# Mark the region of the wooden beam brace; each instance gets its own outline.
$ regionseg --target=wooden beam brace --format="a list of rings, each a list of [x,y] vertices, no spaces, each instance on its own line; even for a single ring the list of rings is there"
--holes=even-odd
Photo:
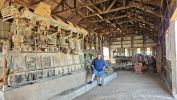
[[[60,18],[65,21],[67,20],[63,17],[58,15],[55,15],[55,16]]]
[[[78,1],[74,0],[74,8],[76,8],[77,2]]]
[[[72,8],[65,0],[65,3],[64,3],[69,9],[73,9]]]
[[[63,11],[57,11],[52,14],[56,14],[64,12],[71,10],[71,11],[78,10],[79,10],[88,6],[90,6],[104,2],[108,1],[110,0],[100,0],[97,2],[86,4],[83,5],[75,8],[70,9],[66,9]],[[81,0],[77,0],[79,1]]]
[[[40,0],[35,2],[35,0],[31,0],[32,2],[31,1],[30,6],[33,6],[41,2],[45,2],[47,0]]]
[[[110,13],[111,12],[115,12],[120,10],[127,9],[131,8],[131,6],[127,6],[125,9],[125,7],[121,7],[113,9],[109,10],[111,11],[103,12],[98,12],[93,14],[89,14],[89,15],[85,17],[81,17],[75,18],[73,19],[86,18],[87,18],[95,16],[102,14]]]
[[[88,15],[85,17],[78,17],[73,19],[86,18],[87,18],[95,16],[102,14],[104,14],[118,11],[126,9],[135,8],[139,9],[145,12],[147,12],[158,17],[162,18],[162,15],[158,14],[151,10],[147,9],[142,6],[139,5],[141,4],[131,4],[129,5],[125,6],[127,7],[121,7],[112,9],[106,12],[106,11],[101,12],[97,12],[93,14]]]
[[[95,3],[90,0],[88,1],[90,2],[94,5],[93,6],[97,11],[101,13],[102,12],[104,11],[102,11],[95,5],[97,4],[93,4]],[[87,6],[87,8],[88,8],[88,7]]]
[[[21,5],[23,5],[29,7],[31,5],[27,2],[22,0],[14,0],[12,1]]]
[[[113,6],[116,2],[118,0],[114,0],[109,6],[106,10],[105,12],[108,12]]]
[[[134,16],[136,15],[135,14],[128,16],[129,15],[124,15],[116,17],[105,18],[105,19],[93,21],[94,23],[101,22],[108,20],[110,21],[111,20],[116,20],[122,18]]]
[[[138,16],[138,19],[144,23],[150,26],[151,27],[152,27],[157,30],[158,30],[158,27],[151,23],[146,21],[142,16]]]
[[[133,7],[141,10],[145,12],[149,13],[158,17],[163,18],[163,16],[162,15],[157,13],[158,12],[155,12],[146,6],[142,5],[143,4],[135,3],[137,4],[133,5]]]
[[[138,36],[136,35],[140,36],[143,36],[143,35],[138,33],[130,34],[132,33],[128,34],[124,34],[122,35],[120,34],[116,35],[112,35],[111,38],[118,38],[123,37],[127,37]],[[146,36],[147,36],[152,39],[156,44],[157,42],[157,36],[155,37],[146,33],[145,32],[144,36]],[[116,41],[117,40],[111,39],[112,41]]]
[[[76,13],[76,11],[72,11],[74,12],[70,13],[66,19],[66,20],[70,20]]]
[[[65,7],[64,5],[66,4],[62,3],[61,5],[62,9],[63,12]]]
[[[52,10],[52,14],[55,13],[55,10],[56,12],[58,8],[62,5],[63,1],[64,0],[61,0],[59,4],[58,2],[58,5]]]
[[[127,6],[126,5],[126,0],[123,0],[123,7]]]
[[[115,25],[119,25],[117,27],[121,25],[122,24],[131,22],[136,21],[138,21],[147,25],[151,27],[150,28],[156,31],[158,31],[158,27],[151,23],[150,23],[143,19],[137,18],[133,18],[133,19],[119,22],[116,22]],[[104,19],[102,21],[106,20],[108,19]],[[93,23],[93,22],[92,21],[92,23]]]
[[[81,16],[85,17],[87,15],[84,15],[81,11],[77,10],[77,11]]]

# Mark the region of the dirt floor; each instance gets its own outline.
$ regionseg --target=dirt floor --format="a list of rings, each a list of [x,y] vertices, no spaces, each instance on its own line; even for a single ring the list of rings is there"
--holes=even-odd
[[[86,93],[79,97],[75,98],[75,100],[174,100],[170,94],[160,85],[158,77],[156,74],[149,73],[143,74],[136,74],[132,72],[128,71],[119,71],[117,72],[118,76],[117,78],[106,85],[101,87],[98,86]]]

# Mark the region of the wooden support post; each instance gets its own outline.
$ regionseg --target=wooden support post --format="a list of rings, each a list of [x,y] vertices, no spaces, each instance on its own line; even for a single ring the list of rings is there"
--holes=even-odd
[[[134,37],[132,35],[131,37],[131,55],[133,56],[134,55],[133,50],[133,41]]]
[[[134,37],[132,35],[131,37],[131,48],[133,48],[133,41]]]
[[[102,39],[100,35],[99,36],[99,46],[98,44],[99,49],[101,52],[102,54],[103,52],[102,48],[103,44],[103,41],[100,39]]]
[[[126,5],[126,0],[123,0],[123,7],[127,6]]]
[[[74,8],[76,8],[76,5],[77,1],[75,0],[74,1]]]
[[[121,48],[123,48],[123,34],[121,32]]]
[[[146,38],[143,34],[143,46],[142,50],[144,54],[145,52],[145,51],[146,45],[145,47],[146,39]]]
[[[103,53],[103,42],[101,42],[101,48],[100,48],[102,55]]]
[[[161,72],[162,64],[162,47],[159,43],[157,46],[156,52],[157,52],[156,56],[157,68],[157,73],[160,73]]]
[[[108,41],[109,54],[109,60],[113,59],[111,57],[111,52],[112,52],[111,48],[111,44],[110,37]]]
[[[62,6],[62,11],[64,11],[64,1],[61,6]]]

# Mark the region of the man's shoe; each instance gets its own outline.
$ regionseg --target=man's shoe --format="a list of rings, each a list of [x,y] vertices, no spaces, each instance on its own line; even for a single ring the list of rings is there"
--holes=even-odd
[[[91,81],[89,82],[87,83],[90,84],[93,82]]]
[[[102,84],[98,84],[98,86],[102,86]]]

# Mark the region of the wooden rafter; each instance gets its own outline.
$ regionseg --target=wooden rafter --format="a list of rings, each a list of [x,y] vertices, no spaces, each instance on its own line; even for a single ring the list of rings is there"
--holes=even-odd
[[[111,33],[112,32],[122,31],[122,32],[125,32],[127,30],[128,30],[127,27],[122,28],[123,26],[120,25],[124,23],[127,23],[128,22],[136,21],[137,19],[134,19],[135,20],[123,21],[123,22],[119,22],[119,27],[120,27],[120,30],[116,30],[114,29],[113,30],[109,28],[104,28],[102,30],[104,30],[104,32],[108,32]],[[145,27],[145,26],[143,27],[138,26],[138,29],[142,30],[142,29],[146,29],[146,31],[148,31],[148,32],[154,32],[155,33],[159,32],[155,29],[151,27]],[[136,27],[134,28],[137,29]],[[136,23],[137,23],[137,22]],[[140,22],[141,23],[141,22]],[[138,24],[139,25],[139,24]],[[136,25],[135,25],[136,26]]]
[[[90,6],[104,2],[109,1],[107,0],[100,0],[98,1],[93,3],[85,4],[81,6],[74,8],[70,9],[66,9],[63,11],[57,11],[52,14],[55,14],[62,13],[67,11],[74,10],[79,10],[88,6]]]
[[[134,14],[130,15],[123,15],[116,17],[118,16],[106,18],[99,20],[93,21],[94,23],[101,22],[108,20],[115,20],[127,17],[131,17],[136,15],[137,14]]]
[[[34,1],[36,0],[31,0],[31,1],[30,5],[33,6],[41,2],[42,1],[44,0]]]
[[[162,18],[163,17],[159,14],[158,14],[155,12],[146,8],[147,7],[140,6],[140,4],[139,4],[135,3],[137,4],[132,4],[125,7],[122,6],[122,7],[115,8],[108,11],[98,12],[91,14],[88,15],[84,17],[77,17],[72,19],[77,19],[82,18],[80,19],[85,18],[87,18],[95,16],[102,14],[105,14],[118,11],[126,9],[135,8],[139,9],[145,12],[147,12],[158,17]]]
[[[80,11],[78,9],[77,11],[81,16],[85,17],[86,15]]]
[[[30,8],[31,8],[30,5],[31,4],[23,0],[13,0],[13,2],[26,6]]]
[[[96,5],[97,4],[93,4],[95,3],[93,2],[90,0],[88,1],[92,3],[94,8],[99,12],[102,13],[100,12],[104,12],[103,11],[99,9]],[[83,2],[82,3],[83,5]],[[87,8],[88,8],[88,7],[87,6]]]
[[[146,21],[145,19],[141,18],[134,18],[132,19],[123,21],[123,20],[120,22],[114,22],[115,25],[119,25],[116,27],[120,27],[121,24],[127,23],[131,22],[136,21],[140,23],[145,23],[143,24],[147,25],[152,29],[158,31],[158,27],[155,25],[151,23]],[[127,16],[125,15],[121,16],[120,16],[116,18],[111,18],[112,20],[121,18]],[[99,21],[99,20],[95,22],[101,22],[102,22],[106,20],[109,20],[109,18],[105,19],[103,19]],[[102,26],[104,25],[102,24],[101,24]],[[90,22],[93,23],[94,23],[94,22]],[[141,16],[140,15],[140,17],[141,17]],[[83,24],[83,23],[82,22],[82,24]],[[99,23],[99,25],[100,25],[100,24]],[[104,29],[105,29],[105,28],[104,27]]]
[[[147,21],[143,18],[142,17],[138,17],[140,21],[150,26],[151,27],[155,28],[154,29],[158,30],[158,27],[151,23]]]
[[[70,9],[74,8],[72,7],[71,7],[65,0],[64,4]]]
[[[116,2],[118,0],[114,0],[109,6],[106,10],[105,12],[108,12],[113,6]]]
[[[157,17],[163,18],[161,17],[163,16],[159,13],[155,12],[154,11],[149,8],[151,7],[144,6],[140,4],[135,4],[137,5],[133,7],[136,8],[147,13],[149,13],[156,16]]]
[[[123,34],[114,34],[109,38],[111,38],[113,39],[109,39],[112,40],[113,43],[113,41],[116,42],[115,38],[114,40],[113,38],[125,37],[129,36],[128,37],[136,36],[134,35],[139,36],[147,36],[155,42],[157,43],[157,36],[153,36],[150,34],[147,33],[149,32],[144,32],[144,34],[139,33],[135,33]]]
[[[77,2],[77,0],[74,0],[74,8],[76,8]]]
[[[61,0],[57,5],[52,11],[52,14],[56,12],[59,7],[63,4],[63,0]]]

